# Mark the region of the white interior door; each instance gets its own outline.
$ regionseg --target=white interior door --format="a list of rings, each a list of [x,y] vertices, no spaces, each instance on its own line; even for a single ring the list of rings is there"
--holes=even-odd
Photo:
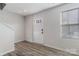
[[[33,21],[33,42],[42,44],[43,42],[43,19],[35,18]]]

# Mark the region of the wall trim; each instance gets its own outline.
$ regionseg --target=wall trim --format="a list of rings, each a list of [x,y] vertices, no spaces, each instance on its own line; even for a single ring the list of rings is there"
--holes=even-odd
[[[47,45],[49,44],[42,44],[45,46],[56,49],[62,51],[75,55],[79,55],[68,51],[67,51],[64,49],[58,47]]]
[[[1,56],[5,55],[6,54],[15,50],[14,48],[12,49],[7,51],[1,54],[0,55]]]

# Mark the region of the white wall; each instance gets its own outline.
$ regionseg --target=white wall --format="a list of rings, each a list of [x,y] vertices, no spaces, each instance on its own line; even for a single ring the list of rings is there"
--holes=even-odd
[[[55,48],[66,51],[71,52],[69,53],[79,54],[79,39],[62,39],[60,36],[60,27],[61,29],[60,22],[61,12],[69,9],[75,8],[79,8],[79,4],[65,4],[63,5],[55,8],[51,8],[47,10],[43,11],[33,15],[31,15],[27,17],[26,18],[26,22],[28,22],[30,23],[25,26],[28,27],[28,31],[25,32],[27,33],[28,32],[29,33],[30,31],[31,35],[30,33],[28,37],[30,37],[28,38],[26,36],[26,41],[28,39],[28,41],[30,41],[29,38],[31,37],[32,37],[32,32],[33,31],[29,29],[32,29],[32,22],[34,15],[42,17],[44,21],[44,26],[43,24],[44,30],[44,45]]]
[[[34,19],[30,16],[26,16],[28,17],[25,17],[25,40],[28,41],[32,42],[32,19]]]
[[[14,14],[9,12],[4,11],[0,11],[0,23],[6,24],[10,27],[15,31],[15,42],[23,41],[24,39],[24,17],[23,17],[19,15]],[[5,36],[4,35],[4,37],[5,37]]]

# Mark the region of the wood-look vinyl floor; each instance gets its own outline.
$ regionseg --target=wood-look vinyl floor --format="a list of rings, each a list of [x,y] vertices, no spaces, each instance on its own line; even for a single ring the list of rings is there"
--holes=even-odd
[[[76,55],[68,53],[69,52],[66,52],[52,48],[44,46],[39,44],[27,42],[25,41],[21,41],[23,42],[16,43],[15,46],[15,51],[5,54],[4,56],[76,56]]]

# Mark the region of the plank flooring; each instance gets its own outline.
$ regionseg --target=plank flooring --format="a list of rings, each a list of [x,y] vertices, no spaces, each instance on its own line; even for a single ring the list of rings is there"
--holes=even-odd
[[[16,43],[15,46],[15,51],[5,54],[4,56],[76,56],[76,55],[68,53],[69,52],[66,52],[52,48],[44,46],[39,44],[27,42],[25,41],[21,41],[23,42]]]

